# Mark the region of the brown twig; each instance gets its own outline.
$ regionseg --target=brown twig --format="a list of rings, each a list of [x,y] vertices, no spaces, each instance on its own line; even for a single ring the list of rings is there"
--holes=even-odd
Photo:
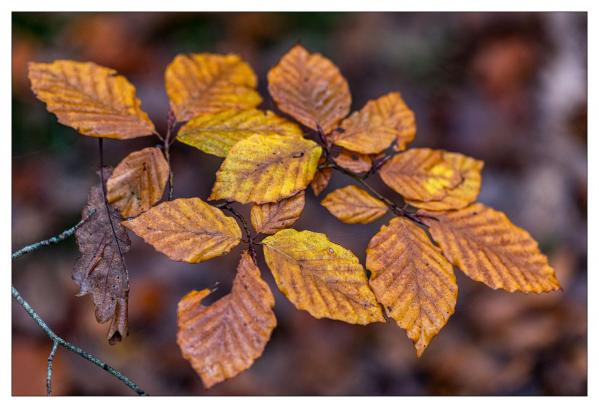
[[[172,200],[173,196],[174,188],[174,175],[171,168],[170,155],[170,147],[175,137],[174,129],[176,125],[176,118],[173,110],[169,109],[167,120],[167,128],[166,135],[163,140],[163,149],[166,161],[167,161],[169,169],[168,192],[168,201]]]
[[[231,206],[231,202],[225,202],[214,205],[215,207],[226,210],[232,214],[241,224],[247,239],[248,247],[251,256],[255,264],[257,264],[257,256],[254,244],[254,239],[252,235],[248,224],[243,215],[239,213],[236,209]]]

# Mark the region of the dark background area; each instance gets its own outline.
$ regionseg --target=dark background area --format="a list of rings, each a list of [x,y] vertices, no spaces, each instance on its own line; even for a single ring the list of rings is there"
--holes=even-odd
[[[353,96],[353,110],[361,108],[367,100],[397,89],[416,113],[418,129],[415,145],[461,152],[485,161],[480,201],[504,212],[537,239],[556,270],[564,291],[540,295],[509,294],[471,281],[458,271],[459,297],[455,314],[419,360],[405,332],[393,322],[360,327],[329,320],[317,320],[293,307],[277,290],[262,257],[260,266],[275,295],[278,325],[262,357],[246,373],[206,391],[176,345],[176,304],[188,291],[220,284],[215,297],[228,293],[240,251],[197,265],[172,262],[135,237],[126,258],[130,275],[130,336],[114,347],[105,341],[107,327],[96,324],[90,297],[79,297],[70,273],[78,252],[73,238],[13,262],[13,283],[58,333],[126,373],[152,395],[581,395],[587,393],[587,17],[581,13],[13,13],[12,248],[52,236],[77,222],[91,185],[97,182],[97,142],[61,125],[31,93],[27,76],[27,62],[60,59],[88,60],[116,69],[135,85],[144,109],[162,131],[166,125],[168,102],[163,83],[164,68],[180,52],[239,53],[257,71],[264,109],[276,109],[266,92],[266,72],[296,41],[331,58],[348,80]],[[13,302],[12,385],[13,395],[45,394],[46,358],[52,344],[17,304]],[[353,251],[364,262],[366,244],[390,215],[368,225],[343,225],[318,204],[323,195],[351,181],[338,173],[319,200],[308,192],[305,212],[293,228],[316,230]],[[57,395],[130,395],[131,391],[105,372],[62,349],[55,360],[54,389]],[[221,160],[177,142],[171,150],[176,196],[207,198]],[[152,137],[105,142],[106,161],[115,166],[128,152],[159,142]]]

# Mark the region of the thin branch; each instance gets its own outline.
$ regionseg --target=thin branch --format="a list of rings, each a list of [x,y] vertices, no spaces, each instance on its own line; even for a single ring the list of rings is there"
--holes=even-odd
[[[52,341],[54,351],[54,344],[58,345],[103,369],[122,382],[139,395],[146,395],[148,394],[130,379],[114,368],[93,355],[85,351],[79,347],[65,340],[56,334],[45,322],[38,314],[13,286],[12,289],[12,296],[24,309],[27,313]],[[51,379],[51,365],[49,356],[48,373],[48,380]],[[52,359],[54,357],[51,352]]]
[[[77,224],[70,228],[64,231],[59,234],[48,239],[37,242],[26,246],[12,253],[12,259],[15,259],[19,257],[34,251],[42,247],[47,246],[58,243],[70,237],[95,213],[95,209],[92,209],[86,218],[81,220]]]
[[[57,341],[53,341],[52,349],[51,350],[47,360],[47,377],[46,382],[47,392],[47,396],[51,396],[52,394],[52,376],[53,360],[57,351],[59,344]]]
[[[174,112],[172,109],[169,109],[167,120],[167,127],[166,136],[162,139],[163,143],[163,149],[166,161],[167,161],[169,169],[168,190],[168,201],[172,200],[174,191],[174,175],[171,168],[170,157],[170,147],[173,141],[175,136],[174,129],[176,125],[176,120]]]
[[[419,225],[426,228],[428,226],[421,221],[418,216],[407,211],[406,207],[401,207],[380,193],[373,187],[365,181],[363,177],[340,166],[333,162],[330,162],[319,166],[319,169],[326,168],[332,168],[350,177],[358,183],[386,205],[395,215],[407,218]]]
[[[230,202],[223,202],[225,203],[216,204],[215,207],[223,209],[229,211],[234,217],[238,219],[242,226],[244,230],[247,240],[249,250],[253,260],[257,265],[257,257],[255,248],[252,234],[247,222],[243,216],[236,210],[232,207]]]

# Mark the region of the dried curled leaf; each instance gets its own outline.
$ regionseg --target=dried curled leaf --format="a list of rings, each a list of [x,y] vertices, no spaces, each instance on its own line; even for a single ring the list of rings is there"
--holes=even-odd
[[[160,149],[152,147],[130,153],[115,168],[107,183],[107,199],[125,218],[134,217],[152,207],[162,197],[169,175],[169,166]]]
[[[196,116],[181,128],[177,135],[177,139],[206,153],[222,157],[226,157],[230,149],[238,142],[255,134],[266,136],[276,135],[296,137],[303,137],[302,131],[297,125],[282,118],[269,111],[263,112],[256,109],[242,110],[229,110],[214,114],[209,113]]]
[[[333,158],[336,164],[352,172],[357,173],[361,173],[369,171],[372,166],[372,160],[370,156],[353,152],[346,150],[342,150],[338,155]]]
[[[444,160],[460,173],[462,180],[457,186],[447,191],[447,193],[441,200],[423,201],[413,200],[407,199],[406,202],[415,207],[433,211],[439,211],[464,208],[476,200],[480,191],[481,183],[481,173],[484,163],[480,161],[461,154],[455,153],[443,152]]]
[[[293,229],[285,229],[263,240],[265,260],[270,269],[281,292],[299,309],[308,311],[314,317],[335,319],[354,324],[366,324],[385,321],[381,309],[367,283],[365,272],[355,255],[350,251],[329,241],[324,234],[307,231],[299,232]]]
[[[173,110],[178,121],[186,121],[201,113],[215,113],[226,110],[240,110],[253,108],[261,103],[261,98],[255,89],[257,85],[257,78],[251,67],[237,55],[223,55],[203,53],[201,54],[179,54],[167,67],[165,73],[166,90]]]
[[[414,343],[419,358],[434,336],[440,331],[454,311],[457,299],[458,288],[452,265],[443,256],[438,248],[434,246],[424,231],[407,219],[397,217],[392,219],[388,225],[383,227],[371,240],[367,249],[366,267],[371,271],[370,285],[380,303],[384,305],[388,316],[394,319],[398,325],[407,331],[408,336]]]
[[[540,252],[537,242],[524,230],[512,224],[505,214],[478,203],[456,211],[435,213],[428,214],[433,218],[426,218],[432,236],[442,249],[445,256],[468,276],[474,280],[482,282],[494,289],[504,289],[510,292],[519,291],[536,293],[557,290],[560,286],[553,269],[548,263],[546,256]]]
[[[222,211],[206,203],[198,198],[182,198],[171,201],[164,202],[145,212],[136,218],[122,223],[126,227],[142,238],[160,252],[166,255],[172,260],[193,263],[198,263],[219,256],[228,252],[241,241],[241,231],[235,219],[224,215]]]
[[[340,127],[344,131],[336,132],[333,143],[352,151],[365,154],[375,154],[381,152],[390,146],[392,142],[396,139],[396,150],[404,150],[409,143],[413,141],[416,131],[416,125],[414,113],[410,110],[401,97],[400,92],[392,92],[377,99],[369,101],[361,110],[353,113],[341,123]]]
[[[259,204],[279,201],[305,189],[314,176],[322,150],[317,144],[312,141],[295,137],[254,135],[239,142],[233,146],[216,174],[216,179],[209,200],[224,199],[233,200],[243,203],[253,202]]]
[[[460,172],[448,162],[444,160],[443,151],[424,148],[414,148],[397,155],[385,163],[378,172],[385,184],[403,196],[405,199],[423,201],[439,200],[447,195],[447,191],[457,186],[462,180]]]
[[[304,125],[317,131],[319,125],[326,134],[335,129],[340,120],[344,118],[349,112],[351,101],[351,96],[347,82],[338,69],[330,60],[317,53],[309,53],[302,45],[296,45],[282,57],[278,64],[268,72],[268,89],[280,110],[290,115]]]
[[[333,191],[326,196],[320,203],[337,218],[343,222],[351,224],[361,223],[364,224],[369,223],[377,219],[386,213],[388,207],[380,200],[373,197],[364,190],[353,185],[351,185]]]
[[[141,110],[141,102],[136,97],[135,88],[125,77],[118,75],[115,70],[97,65],[90,62],[80,62],[65,60],[58,60],[51,63],[29,63],[29,76],[33,91],[39,99],[47,104],[47,109],[56,115],[60,123],[74,128],[83,135],[118,139],[128,139],[152,134],[155,129],[147,114]]]
[[[210,294],[210,290],[193,291],[187,294],[178,304],[178,325],[177,342],[185,359],[189,360],[207,388],[235,376],[249,368],[257,358],[261,356],[276,324],[276,319],[273,312],[274,298],[267,284],[261,279],[259,271],[247,251],[243,251],[231,293],[225,296],[209,306],[201,305],[203,298]]]
[[[122,255],[130,250],[130,241],[126,230],[120,224],[121,218],[114,208],[105,204],[101,185],[99,184],[91,188],[88,198],[88,202],[82,213],[82,219],[87,221],[75,232],[76,240],[81,255],[75,263],[72,275],[73,280],[80,286],[79,295],[91,294],[95,305],[95,319],[100,323],[111,321],[107,337],[111,345],[118,342],[124,337],[128,335],[128,307],[129,285],[128,272]],[[104,169],[105,177],[109,174],[109,170]]]
[[[258,205],[253,205],[250,212],[250,216],[251,224],[257,232],[267,234],[273,234],[280,230],[288,227],[295,223],[302,213],[305,203],[305,192],[301,191],[295,195],[277,202]]]

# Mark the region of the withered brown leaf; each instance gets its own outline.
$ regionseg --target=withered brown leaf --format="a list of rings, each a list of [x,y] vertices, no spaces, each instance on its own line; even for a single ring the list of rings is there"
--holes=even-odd
[[[121,218],[118,212],[112,207],[105,204],[101,185],[97,184],[91,188],[88,198],[88,203],[82,213],[82,219],[87,221],[76,231],[76,239],[81,255],[75,263],[72,278],[80,287],[79,296],[91,294],[96,307],[95,312],[96,319],[100,324],[111,320],[107,337],[110,344],[115,344],[128,334],[128,299],[129,289],[128,272],[122,255],[130,250],[130,242],[126,229],[120,224]],[[104,169],[104,181],[109,176],[110,170]]]

